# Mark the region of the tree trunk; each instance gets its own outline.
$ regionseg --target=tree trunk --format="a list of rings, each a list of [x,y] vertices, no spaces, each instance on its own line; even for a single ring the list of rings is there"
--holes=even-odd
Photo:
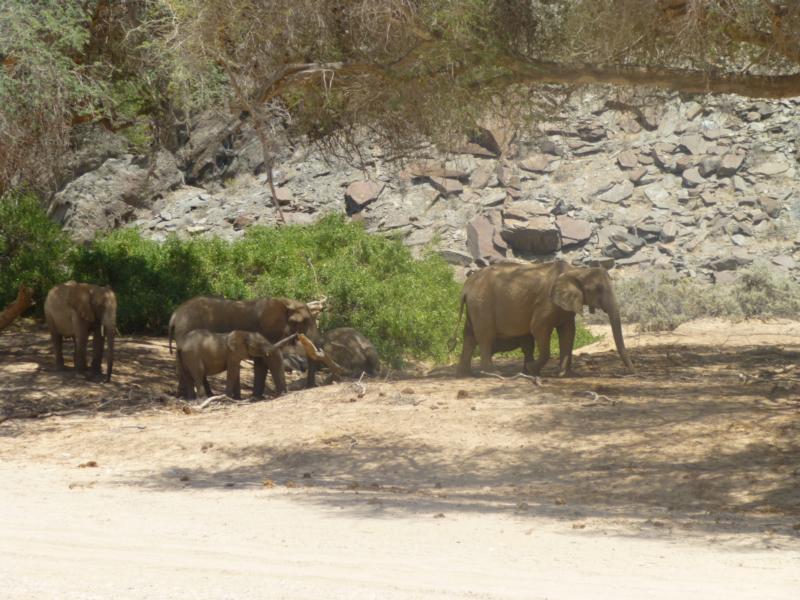
[[[10,324],[28,308],[33,305],[32,294],[32,290],[23,284],[19,288],[17,299],[0,313],[0,331],[4,330]]]

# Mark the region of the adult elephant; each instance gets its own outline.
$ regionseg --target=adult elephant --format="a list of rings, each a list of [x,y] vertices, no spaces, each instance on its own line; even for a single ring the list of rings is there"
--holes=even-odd
[[[241,301],[210,297],[195,297],[181,304],[172,314],[169,325],[169,342],[171,351],[173,337],[176,341],[178,354],[186,334],[194,330],[205,329],[214,333],[227,333],[238,330],[260,333],[270,342],[274,343],[295,333],[317,336],[315,313],[321,310],[321,306],[313,312],[308,304],[284,298],[263,298],[247,301]],[[254,397],[262,397],[264,393],[267,369],[271,372],[278,395],[287,391],[281,351],[277,349],[265,358],[259,357],[254,358]],[[188,385],[185,376],[179,368],[179,395],[186,396]]]
[[[540,264],[498,263],[482,269],[468,278],[463,287],[461,309],[466,305],[466,317],[463,348],[458,369],[459,375],[468,375],[471,370],[471,359],[475,346],[479,346],[481,358],[481,371],[492,370],[492,353],[500,348],[522,344],[526,357],[524,371],[537,375],[550,356],[550,339],[555,328],[559,335],[560,361],[559,376],[570,371],[575,335],[575,315],[588,305],[591,309],[600,308],[608,314],[617,350],[625,365],[632,371],[633,367],[624,345],[619,310],[611,279],[605,269],[574,267],[562,261]],[[539,358],[534,360],[529,335],[540,349]]]
[[[110,381],[113,368],[117,302],[114,292],[108,287],[103,287],[91,284],[69,281],[54,287],[49,291],[44,304],[45,319],[49,329],[54,350],[56,366],[60,370],[64,368],[63,349],[63,337],[74,337],[74,364],[77,372],[86,372],[87,345],[89,333],[93,333],[93,353],[89,378],[100,377],[104,345],[104,336],[107,341],[107,365],[106,382]]]

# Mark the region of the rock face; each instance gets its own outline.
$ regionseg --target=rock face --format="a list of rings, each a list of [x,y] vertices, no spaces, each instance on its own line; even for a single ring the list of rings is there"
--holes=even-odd
[[[134,219],[138,210],[150,208],[156,198],[183,184],[183,177],[173,156],[166,152],[158,152],[151,166],[144,160],[130,155],[106,160],[98,169],[88,172],[70,183],[56,195],[50,209],[50,215],[57,221],[63,224],[66,231],[77,241],[89,241],[98,233],[120,227]]]
[[[640,111],[611,108],[606,88],[585,88],[559,107],[552,121],[519,128],[501,120],[486,121],[474,137],[443,153],[432,146],[420,149],[419,157],[401,165],[388,161],[384,150],[365,141],[360,153],[365,159],[361,169],[322,157],[315,148],[278,143],[274,172],[277,195],[288,223],[309,223],[330,212],[345,213],[372,232],[398,235],[415,253],[435,242],[444,259],[462,266],[470,259],[480,264],[516,256],[534,260],[564,259],[573,263],[613,265],[627,273],[660,269],[718,282],[754,260],[797,279],[800,275],[800,128],[798,99],[758,102],[733,96],[695,96],[686,100],[666,94]],[[263,171],[260,143],[248,125],[225,114],[208,113],[197,119],[186,143],[172,155],[159,153],[154,168],[143,158],[120,154],[118,139],[107,139],[94,157],[76,159],[78,177],[57,194],[51,213],[79,240],[91,239],[94,232],[133,223],[151,238],[162,240],[168,235],[241,237],[251,225],[276,225],[275,211]]]

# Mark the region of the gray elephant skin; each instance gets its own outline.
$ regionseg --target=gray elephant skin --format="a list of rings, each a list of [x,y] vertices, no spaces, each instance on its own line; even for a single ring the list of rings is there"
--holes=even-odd
[[[302,333],[312,337],[317,335],[315,318],[305,303],[284,298],[263,298],[247,301],[230,300],[211,297],[195,297],[181,304],[173,313],[169,325],[170,351],[174,337],[179,353],[187,333],[197,329],[205,329],[213,333],[229,333],[236,330],[259,333],[273,344],[293,334]],[[265,389],[267,368],[271,373],[277,394],[286,393],[286,384],[281,351],[277,349],[266,358],[258,357],[254,359],[254,397],[262,397]],[[178,395],[186,395],[187,382],[182,371],[178,368],[179,386]]]
[[[246,359],[266,358],[279,349],[258,333],[237,330],[229,333],[213,333],[204,329],[190,331],[184,338],[177,354],[178,368],[182,370],[188,383],[187,397],[191,399],[213,394],[207,380],[207,376],[227,371],[226,395],[235,399],[241,398],[240,374],[240,362]]]
[[[512,349],[521,345],[525,354],[524,371],[537,376],[550,355],[550,339],[554,329],[558,332],[560,355],[559,376],[570,372],[575,336],[575,315],[582,312],[584,306],[601,309],[608,314],[616,347],[623,362],[631,372],[633,367],[624,345],[619,309],[610,277],[605,269],[574,267],[562,261],[541,264],[503,263],[494,264],[475,273],[466,280],[462,292],[461,312],[466,308],[463,347],[457,374],[464,376],[471,374],[471,360],[475,347],[479,346],[482,371],[493,371],[492,356],[493,351]],[[539,359],[533,360],[533,342],[540,347]]]
[[[343,369],[343,376],[358,378],[363,372],[369,376],[377,376],[380,371],[380,361],[377,351],[371,341],[359,331],[351,327],[342,327],[329,330],[313,340],[325,353],[329,357]],[[288,351],[285,358],[287,366],[299,370],[307,370],[307,387],[314,387],[316,383],[316,374],[323,365],[317,361],[309,360],[303,352],[292,350]]]
[[[91,368],[87,376],[92,379],[102,377],[101,365],[103,358],[104,346],[107,341],[107,364],[106,383],[111,380],[113,368],[116,325],[117,299],[111,288],[71,281],[53,287],[48,293],[44,306],[45,319],[50,333],[55,356],[56,367],[60,370],[64,369],[63,346],[63,339],[71,336],[74,340],[74,365],[77,372],[86,372],[88,334],[93,334],[93,347]]]

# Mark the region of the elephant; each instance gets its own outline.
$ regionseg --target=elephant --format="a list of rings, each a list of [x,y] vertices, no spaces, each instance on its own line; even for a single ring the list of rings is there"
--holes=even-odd
[[[372,376],[377,376],[380,371],[380,362],[377,351],[369,339],[356,329],[348,327],[330,329],[313,341],[324,351],[327,356],[343,369],[344,375],[351,377],[360,377],[362,373]],[[307,370],[306,387],[314,387],[316,383],[316,372],[323,366],[320,362],[309,359],[299,353],[291,351],[285,358],[287,365],[298,370]]]
[[[633,373],[633,367],[624,345],[619,309],[610,276],[604,268],[573,267],[563,261],[535,264],[498,263],[482,269],[467,279],[462,290],[460,320],[466,305],[463,347],[457,373],[462,376],[470,375],[472,354],[476,345],[480,348],[482,371],[492,371],[492,354],[498,346],[505,349],[522,345],[525,356],[524,371],[537,376],[550,355],[550,339],[554,329],[558,331],[560,354],[559,377],[571,372],[572,353],[575,336],[575,314],[581,313],[584,305],[602,309],[608,314],[617,350],[625,366]],[[539,358],[533,361],[533,345],[529,336],[540,349]]]
[[[315,313],[304,303],[284,298],[267,297],[249,301],[229,300],[221,298],[199,296],[182,303],[172,314],[169,324],[169,346],[171,352],[173,337],[180,351],[184,339],[189,332],[198,329],[206,329],[213,333],[227,333],[237,330],[261,333],[271,344],[298,332],[311,336],[317,335]],[[255,357],[254,362],[254,397],[263,397],[267,370],[271,372],[277,395],[287,391],[281,351],[277,349],[266,357]],[[179,396],[187,392],[187,382],[183,373],[179,372]]]
[[[64,370],[63,345],[63,337],[74,337],[74,365],[77,372],[86,372],[87,345],[89,332],[93,333],[93,351],[91,367],[88,378],[92,379],[102,377],[101,363],[103,358],[104,336],[107,341],[107,371],[105,381],[110,382],[112,376],[116,327],[117,299],[111,288],[71,281],[54,286],[48,293],[44,305],[45,319],[50,332],[55,356],[56,367],[60,370]]]
[[[265,337],[258,333],[236,330],[229,333],[213,333],[205,329],[195,329],[186,334],[176,354],[178,373],[182,372],[188,384],[187,397],[193,399],[198,395],[203,396],[203,392],[209,396],[213,394],[206,377],[227,370],[226,395],[236,399],[241,398],[240,375],[240,362],[245,359],[267,358],[271,354],[279,352],[278,345],[271,344]]]

